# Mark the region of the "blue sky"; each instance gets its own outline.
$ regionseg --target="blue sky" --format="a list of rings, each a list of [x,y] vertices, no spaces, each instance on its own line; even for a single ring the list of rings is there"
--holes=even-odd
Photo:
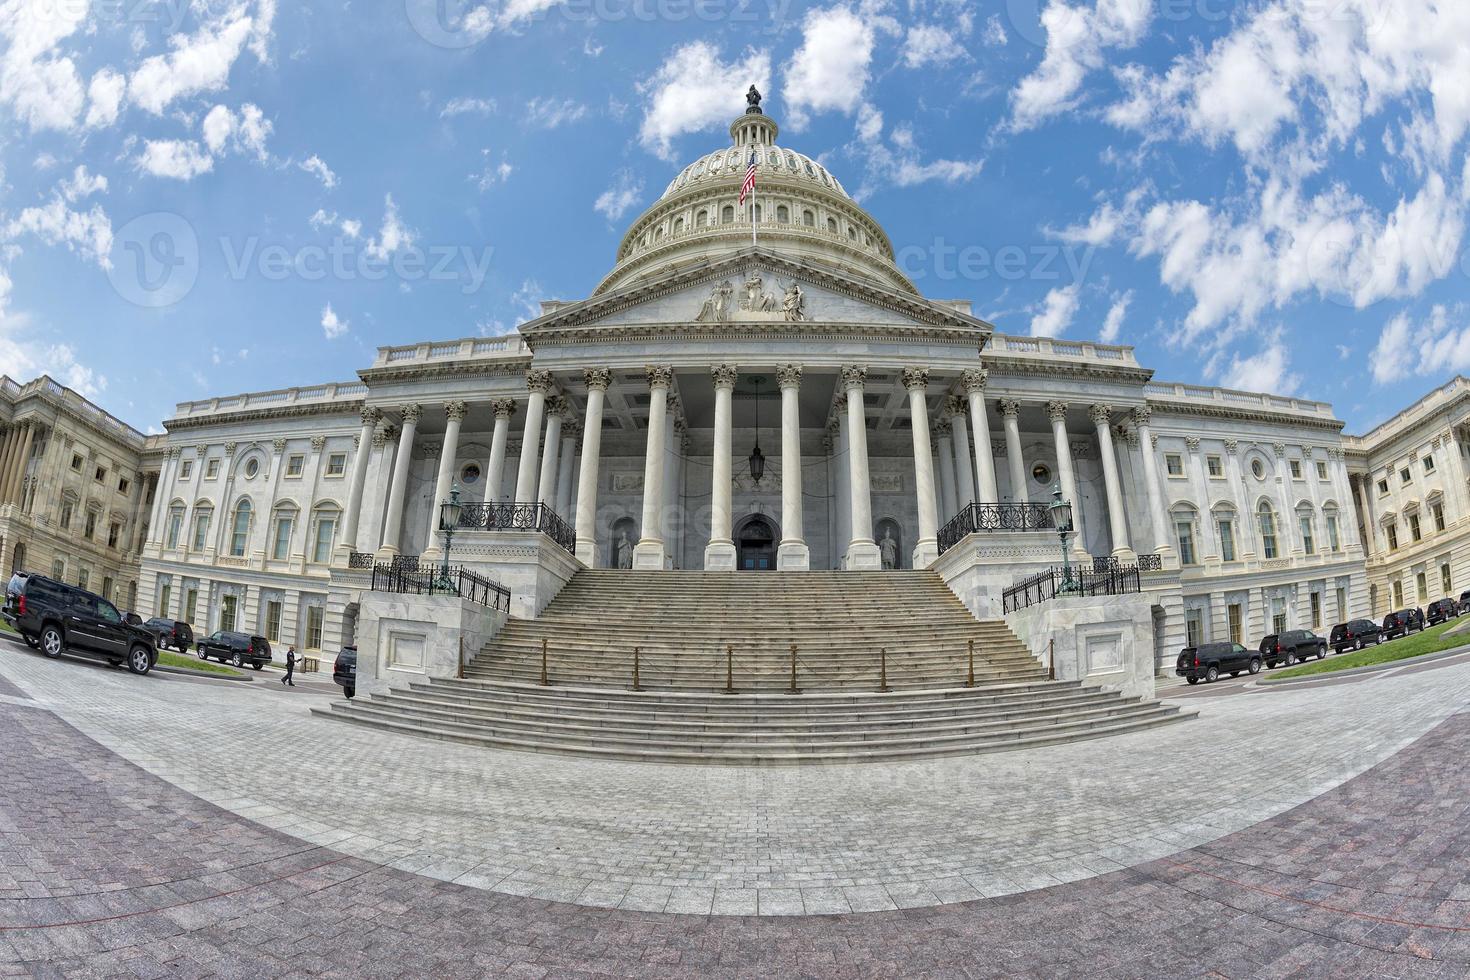
[[[623,228],[659,194],[682,163],[727,142],[726,128],[754,80],[782,129],[781,142],[821,159],[883,224],[920,290],[936,298],[967,298],[1003,331],[1131,343],[1158,376],[1331,400],[1351,431],[1362,431],[1470,364],[1465,223],[1470,203],[1470,4],[1424,0],[1030,0],[801,3],[790,0],[392,0],[379,4],[278,4],[273,0],[0,0],[0,370],[24,380],[46,370],[140,428],[155,430],[180,399],[349,378],[384,344],[505,332],[534,313],[539,299],[584,297],[609,268]]]

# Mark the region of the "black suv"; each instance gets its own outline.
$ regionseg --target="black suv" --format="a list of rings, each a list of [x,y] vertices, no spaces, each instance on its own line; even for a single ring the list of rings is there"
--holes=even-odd
[[[1425,613],[1428,626],[1452,620],[1459,615],[1458,603],[1453,599],[1445,598],[1430,604]]]
[[[1414,630],[1422,631],[1425,627],[1424,616],[1416,609],[1403,609],[1387,614],[1382,623],[1381,632],[1385,639],[1389,639],[1400,636],[1406,636]]]
[[[194,643],[192,629],[188,623],[158,617],[147,620],[142,625],[156,636],[158,648],[162,649],[171,647],[181,652],[187,652]]]
[[[1229,673],[1233,678],[1245,670],[1254,675],[1261,670],[1262,658],[1239,643],[1205,643],[1182,651],[1176,663],[1176,674],[1185,677],[1189,684],[1197,684],[1202,678],[1207,682],[1214,682],[1221,673]]]
[[[1327,640],[1306,630],[1289,630],[1278,634],[1269,635],[1263,638],[1259,646],[1259,650],[1268,668],[1274,668],[1279,664],[1290,666],[1301,660],[1305,660],[1315,655],[1318,660],[1326,656]]]
[[[238,668],[248,663],[254,670],[260,670],[266,664],[273,661],[269,642],[263,637],[230,631],[217,631],[210,636],[196,641],[197,656],[202,660],[212,659],[231,663]]]
[[[1367,643],[1376,645],[1382,641],[1379,625],[1372,620],[1356,619],[1333,627],[1328,641],[1336,653],[1341,653],[1350,648],[1360,651]]]
[[[33,574],[25,577],[16,592],[8,594],[3,616],[30,645],[39,647],[46,656],[55,658],[65,651],[103,658],[114,666],[126,663],[132,673],[146,675],[157,662],[157,654],[152,634],[140,627],[130,624],[111,602],[85,590],[42,576]]]
[[[343,688],[345,697],[350,700],[355,696],[355,683],[357,667],[358,652],[355,646],[348,646],[341,650],[334,662],[333,675],[334,682]]]

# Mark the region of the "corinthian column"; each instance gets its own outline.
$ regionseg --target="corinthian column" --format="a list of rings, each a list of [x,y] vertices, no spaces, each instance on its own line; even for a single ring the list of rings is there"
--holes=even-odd
[[[1151,430],[1151,409],[1146,405],[1133,410],[1133,419],[1138,433],[1143,459],[1147,501],[1155,543],[1155,553],[1161,556],[1170,556],[1173,551],[1170,539],[1165,505],[1160,484],[1157,460],[1157,450]],[[1232,445],[1231,450],[1232,460],[1234,455]]]
[[[495,418],[490,455],[487,464],[484,488],[484,503],[491,504],[498,501],[503,483],[504,469],[507,450],[509,422],[515,411],[515,400],[508,398],[493,400],[491,406]]]
[[[949,422],[941,420],[935,427],[939,473],[938,487],[942,519],[946,520],[955,516],[961,508],[957,501],[954,454],[952,435],[952,427]]]
[[[447,423],[436,481],[434,496],[431,501],[431,511],[428,526],[428,538],[423,554],[436,556],[440,554],[442,538],[439,533],[440,514],[439,507],[449,496],[453,482],[454,471],[457,460],[457,445],[461,427],[467,408],[465,401],[452,401],[445,405]]]
[[[596,520],[603,407],[606,391],[610,383],[610,371],[605,368],[584,370],[584,379],[587,389],[587,402],[583,433],[581,464],[578,485],[575,524],[577,557],[590,568],[596,564]]]
[[[908,392],[915,468],[918,523],[919,536],[912,553],[912,568],[917,569],[928,568],[938,557],[937,524],[934,479],[927,410],[927,393],[928,373],[926,369],[905,368],[902,373],[902,381]]]
[[[1012,498],[1015,503],[1023,504],[1029,502],[1024,461],[1019,431],[1018,418],[1021,403],[1013,399],[1007,399],[999,402],[1002,412],[1008,463],[1010,473]]]
[[[537,458],[540,447],[541,428],[547,395],[553,388],[552,378],[549,372],[541,370],[527,370],[526,377],[529,397],[524,425],[514,500],[518,503],[530,503],[536,501],[537,489]]]
[[[665,447],[665,430],[667,423],[667,401],[672,382],[672,368],[665,366],[651,366],[646,369],[650,388],[650,400],[644,476],[641,536],[634,550],[633,563],[635,569],[664,569],[666,551],[660,528],[660,511],[663,501],[663,454]]]
[[[379,558],[391,558],[398,555],[407,483],[412,457],[412,449],[421,408],[419,404],[409,404],[402,407],[402,425],[392,478],[382,544],[377,553]]]
[[[338,549],[348,555],[357,550],[357,539],[364,492],[371,455],[371,444],[374,431],[382,414],[377,408],[364,406],[361,411],[361,427],[357,441],[346,515],[345,514],[341,544]]]
[[[1072,540],[1074,553],[1080,556],[1088,554],[1085,542],[1085,532],[1082,517],[1082,504],[1077,487],[1066,423],[1067,403],[1060,401],[1047,402],[1047,411],[1052,427],[1061,485],[1064,495],[1072,505],[1074,535]]]
[[[842,367],[841,380],[847,401],[847,430],[848,438],[851,538],[848,548],[846,568],[850,570],[876,570],[882,567],[881,554],[872,536],[871,493],[863,396],[867,368],[856,366]]]
[[[715,396],[714,419],[714,438],[712,462],[711,525],[710,538],[705,550],[704,566],[706,570],[735,570],[737,557],[732,535],[732,398],[739,371],[733,365],[723,364],[711,368]]]
[[[1132,562],[1135,557],[1128,538],[1126,517],[1111,429],[1111,407],[1106,405],[1093,405],[1090,409],[1090,417],[1095,427],[1101,456],[1109,514],[1109,523],[1112,541],[1112,555],[1121,561]]]
[[[952,428],[955,478],[956,510],[966,507],[977,499],[975,480],[975,470],[972,464],[965,403],[958,398],[950,397],[945,399],[943,415],[950,420]]]
[[[535,501],[554,507],[556,488],[556,475],[559,456],[561,428],[567,408],[566,399],[559,397],[552,397],[549,402],[545,444],[543,448]]]
[[[961,384],[967,398],[974,443],[977,480],[976,493],[981,502],[992,503],[999,501],[989,424],[984,401],[984,390],[989,376],[983,369],[967,371],[962,374]]]
[[[792,363],[777,368],[778,383],[781,391],[782,499],[782,539],[778,546],[778,570],[809,570],[810,556],[803,532],[802,461],[800,437],[799,398],[801,367]]]

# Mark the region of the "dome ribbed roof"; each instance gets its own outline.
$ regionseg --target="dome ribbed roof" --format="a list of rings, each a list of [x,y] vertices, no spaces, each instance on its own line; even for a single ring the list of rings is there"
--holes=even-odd
[[[661,196],[660,201],[680,190],[706,183],[725,182],[743,175],[748,159],[746,147],[735,146],[724,148],[702,156],[686,167],[669,184]],[[840,182],[820,164],[804,154],[778,146],[764,146],[759,148],[762,155],[758,172],[760,177],[780,177],[808,181],[851,199]]]

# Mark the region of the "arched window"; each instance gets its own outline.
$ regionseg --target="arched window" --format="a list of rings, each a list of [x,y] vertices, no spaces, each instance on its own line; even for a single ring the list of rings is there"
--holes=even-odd
[[[734,219],[734,209],[733,205],[725,205],[722,210],[721,215],[721,220],[723,224],[733,223]]]
[[[807,227],[815,227],[815,217],[814,212],[808,209],[804,209],[802,213],[802,224]]]
[[[777,222],[782,224],[789,223],[789,211],[788,207],[784,205],[777,206],[776,214],[777,218]]]
[[[1310,505],[1303,503],[1297,510],[1298,524],[1305,554],[1312,555],[1316,553],[1314,513]]]
[[[1181,565],[1190,566],[1198,564],[1198,555],[1196,530],[1197,524],[1197,513],[1192,507],[1180,506],[1173,511],[1173,519],[1175,534]]]
[[[338,522],[339,510],[333,505],[323,505],[314,512],[312,533],[311,558],[314,563],[323,564],[330,562]]]
[[[754,216],[754,221],[758,223],[762,220],[763,216],[762,207],[759,203],[755,203],[753,208]]]
[[[683,234],[685,223],[683,218],[680,217],[675,220],[673,228],[673,234],[676,235]]]
[[[176,503],[170,506],[165,541],[165,546],[169,549],[178,548],[183,526],[185,508],[182,503]]]
[[[702,209],[695,215],[695,229],[707,227],[708,222],[708,212]]]
[[[1237,550],[1236,533],[1237,529],[1236,512],[1228,506],[1222,506],[1215,510],[1213,516],[1221,560],[1225,562],[1232,562],[1237,560]]]
[[[196,506],[193,520],[192,551],[202,551],[207,547],[209,526],[212,518],[212,506],[206,503]]]
[[[271,558],[275,560],[284,560],[289,558],[291,545],[297,514],[295,507],[283,506],[275,511],[272,522]]]
[[[850,240],[857,240],[857,235],[856,231],[853,227],[849,226],[847,230],[847,235]]]
[[[1268,501],[1262,501],[1258,507],[1258,517],[1262,542],[1263,558],[1269,560],[1279,557],[1275,516]]]
[[[252,508],[248,499],[242,499],[238,504],[232,521],[230,555],[237,557],[245,556],[250,527]]]
[[[838,234],[838,226],[837,221],[833,218],[829,217],[827,220],[827,230],[832,234]]]
[[[1334,553],[1341,551],[1341,540],[1339,518],[1336,507],[1332,505],[1327,505],[1323,507],[1324,524],[1326,535],[1326,541],[1328,550]]]

